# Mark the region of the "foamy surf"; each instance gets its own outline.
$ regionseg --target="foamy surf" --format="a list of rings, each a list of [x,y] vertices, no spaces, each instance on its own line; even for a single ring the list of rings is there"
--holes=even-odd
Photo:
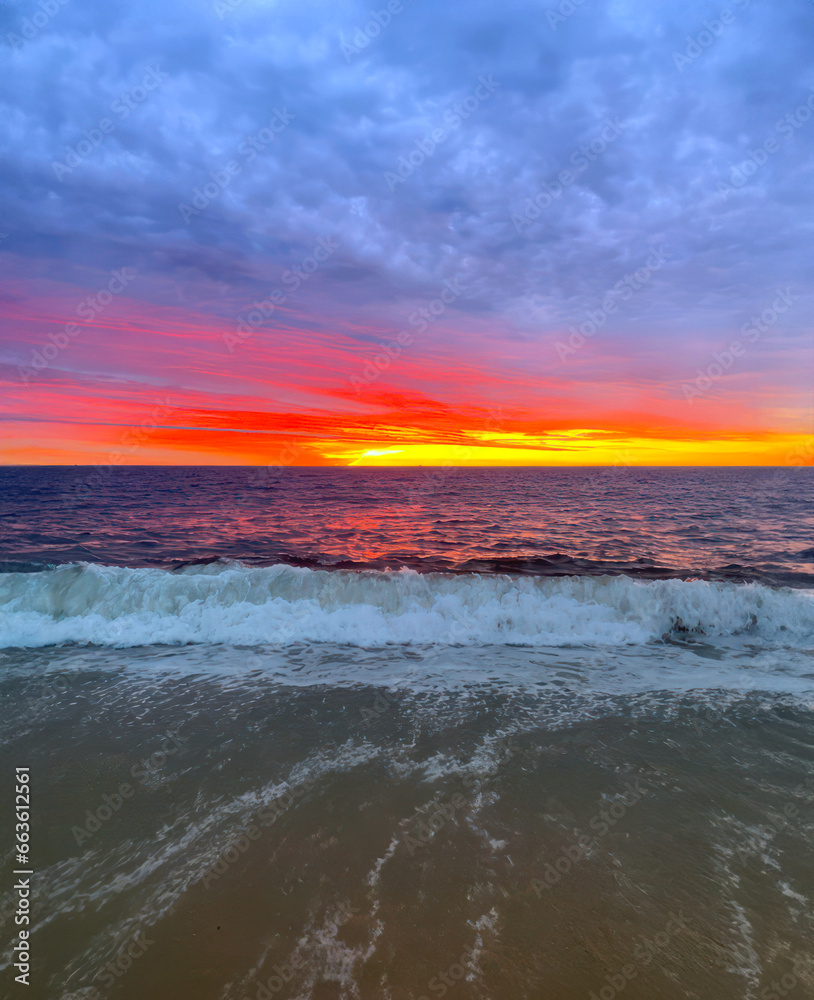
[[[713,639],[736,636],[750,643],[799,648],[811,646],[814,635],[814,591],[699,580],[635,580],[628,577],[517,577],[502,575],[417,573],[412,571],[326,571],[280,565],[256,569],[236,562],[195,565],[177,571],[78,563],[34,573],[0,573],[0,646],[26,648],[74,643],[123,648],[154,644],[210,643],[244,645],[334,642],[357,647],[397,645],[504,645],[547,646],[643,644],[669,636]]]

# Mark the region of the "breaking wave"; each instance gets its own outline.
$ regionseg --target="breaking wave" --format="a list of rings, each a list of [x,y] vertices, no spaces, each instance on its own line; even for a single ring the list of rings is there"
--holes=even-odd
[[[539,578],[486,575],[419,574],[413,571],[327,571],[281,565],[253,569],[238,563],[195,565],[176,571],[152,568],[126,568],[79,563],[33,573],[0,573],[0,646],[31,647],[73,643],[128,647],[152,644],[221,643],[248,645],[263,643],[332,642],[361,647],[401,644],[566,646],[577,645],[641,644],[664,637],[741,636],[751,641],[798,647],[811,644],[814,633],[814,591],[697,580],[635,580],[624,576]]]

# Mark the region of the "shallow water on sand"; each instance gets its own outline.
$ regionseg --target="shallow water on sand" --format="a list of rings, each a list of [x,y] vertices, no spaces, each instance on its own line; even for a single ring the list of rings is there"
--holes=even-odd
[[[18,707],[3,723],[3,744],[11,759],[30,765],[38,803],[33,841],[37,874],[33,958],[38,974],[28,996],[65,1000],[97,996],[198,998],[483,997],[608,998],[622,991],[633,1000],[754,997],[785,975],[802,999],[814,988],[811,942],[814,938],[814,672],[809,654],[791,652],[783,664],[770,652],[678,641],[623,651],[438,647],[351,651],[339,646],[233,649],[208,646],[6,651],[3,694]],[[136,938],[138,955],[125,969],[110,966]],[[4,938],[13,933],[4,896]],[[123,783],[132,793],[117,801]]]

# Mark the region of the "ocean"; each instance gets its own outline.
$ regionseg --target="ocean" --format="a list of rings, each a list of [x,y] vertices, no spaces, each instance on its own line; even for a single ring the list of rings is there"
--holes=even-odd
[[[14,871],[30,867],[30,1000],[432,1000],[690,1000],[805,1000],[814,991],[814,471],[804,469],[420,469],[31,467],[1,469],[0,664],[2,767],[0,781],[2,977],[12,984],[20,911]],[[27,768],[31,790],[30,855],[25,863],[14,852],[15,767]]]

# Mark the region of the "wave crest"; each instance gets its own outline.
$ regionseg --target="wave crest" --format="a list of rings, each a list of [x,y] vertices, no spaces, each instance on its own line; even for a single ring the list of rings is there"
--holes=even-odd
[[[417,573],[413,571],[328,571],[279,565],[255,569],[236,563],[187,566],[179,571],[151,568],[126,568],[79,563],[33,573],[0,573],[0,647],[33,647],[69,643],[127,647],[153,644],[212,643],[251,645],[262,643],[332,642],[364,647],[398,644],[597,645],[646,643],[669,634],[715,637],[742,635],[787,646],[810,645],[814,631],[814,592],[699,580],[635,580],[628,577],[515,577],[500,575]]]

